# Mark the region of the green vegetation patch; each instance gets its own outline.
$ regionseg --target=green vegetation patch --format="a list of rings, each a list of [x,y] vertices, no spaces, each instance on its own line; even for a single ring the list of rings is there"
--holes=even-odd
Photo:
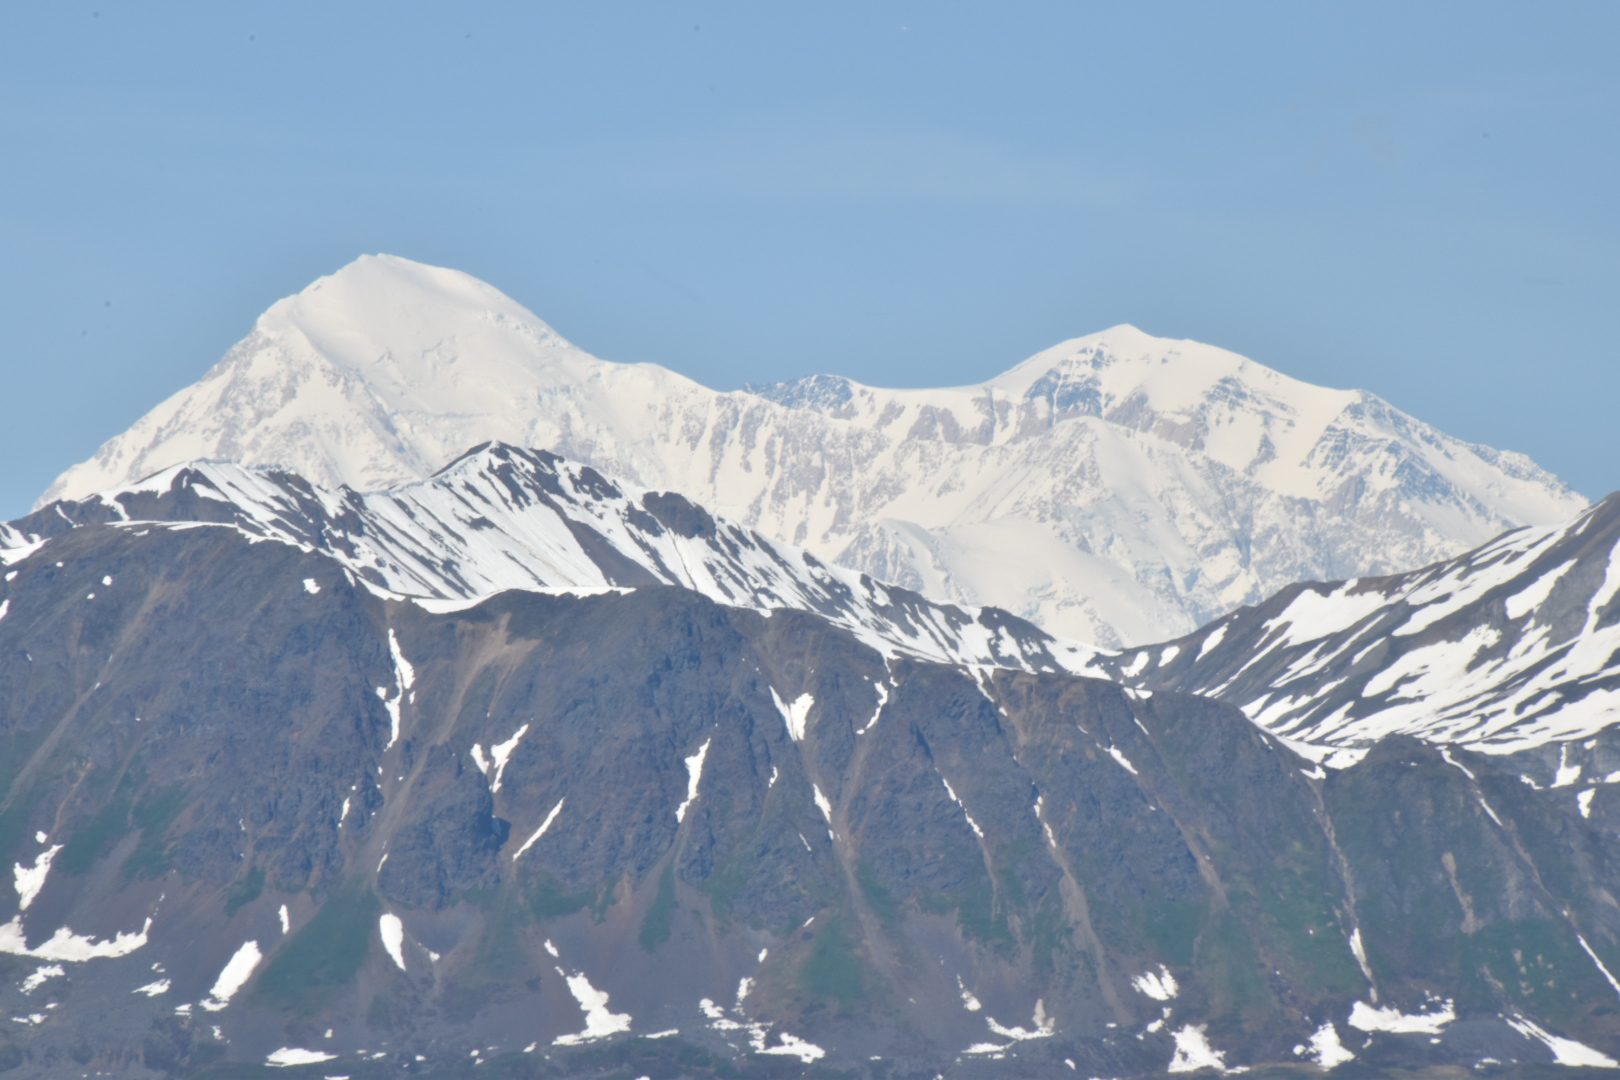
[[[1028,942],[1032,958],[1037,970],[1048,974],[1058,971],[1068,961],[1070,953],[1070,931],[1059,888],[1053,887],[1046,895],[1031,917],[1027,929]]]
[[[1462,980],[1459,1007],[1493,1008],[1496,998],[1491,982],[1524,1010],[1548,1023],[1568,1023],[1588,1013],[1595,1002],[1603,1001],[1610,993],[1597,970],[1578,945],[1567,925],[1548,919],[1496,923],[1462,939]]]
[[[52,866],[71,876],[81,876],[86,873],[124,837],[133,829],[130,823],[130,803],[126,797],[116,796],[104,804],[86,823],[74,831]]]
[[[1155,896],[1139,908],[1144,935],[1157,953],[1175,965],[1182,966],[1192,964],[1199,932],[1205,918],[1205,906],[1200,900],[1178,900]]]
[[[1246,929],[1236,917],[1227,912],[1214,918],[1199,939],[1197,964],[1201,983],[1207,988],[1211,998],[1212,1014],[1256,1023],[1269,1021],[1280,1008],[1266,978],[1266,970]]]
[[[654,951],[668,940],[671,933],[676,907],[673,867],[669,865],[660,877],[654,902],[644,919],[639,936],[640,947],[649,952]]]
[[[846,1009],[866,999],[866,987],[860,959],[841,919],[831,918],[826,921],[818,932],[810,953],[802,966],[800,976],[803,989],[813,997],[834,1002]]]
[[[225,912],[228,918],[233,916],[238,910],[257,899],[262,893],[266,878],[262,868],[255,866],[249,870],[248,874],[234,883],[226,895]]]
[[[997,909],[992,884],[988,876],[982,873],[973,878],[961,888],[952,893],[926,892],[919,895],[918,902],[922,910],[931,914],[954,914],[966,935],[1004,954],[1010,953],[1015,947],[1015,938],[1005,912]]]
[[[729,917],[732,905],[749,883],[754,860],[744,856],[734,856],[718,866],[700,886],[710,899],[712,909],[716,916],[724,919]]]
[[[1331,873],[1326,853],[1295,840],[1277,851],[1268,876],[1260,879],[1247,874],[1234,874],[1228,879],[1231,896],[1244,912],[1254,912],[1255,937],[1272,950],[1280,948],[1286,961],[1272,955],[1273,962],[1294,965],[1288,974],[1307,978],[1312,986],[1325,994],[1355,995],[1365,983],[1332,903],[1343,887]],[[1242,865],[1237,858],[1230,865]]]
[[[589,890],[576,892],[570,892],[554,879],[541,874],[528,886],[526,894],[529,908],[536,917],[541,919],[558,918],[583,910],[591,905],[595,898],[595,893]]]
[[[331,894],[314,917],[275,953],[256,986],[255,994],[276,1006],[306,1012],[313,1011],[325,1003],[334,991],[352,980],[364,962],[373,936],[372,927],[381,904],[371,890],[350,886]]]
[[[167,832],[185,805],[186,789],[181,785],[175,785],[156,792],[149,793],[136,803],[131,816],[135,827],[140,830],[140,837],[134,850],[125,862],[123,872],[126,879],[159,877],[170,868],[170,853]]]
[[[516,944],[524,940],[524,929],[532,923],[532,917],[518,897],[503,893],[496,901],[486,907],[486,916],[470,978],[482,984],[496,984],[525,977],[528,962],[525,950]]]
[[[899,904],[891,891],[883,885],[876,871],[869,862],[863,859],[858,864],[856,870],[857,881],[871,909],[886,925],[893,926],[898,923],[900,912]]]

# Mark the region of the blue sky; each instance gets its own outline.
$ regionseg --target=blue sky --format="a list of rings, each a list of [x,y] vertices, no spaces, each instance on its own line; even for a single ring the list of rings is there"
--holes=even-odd
[[[1620,288],[1619,4],[1094,4],[122,4],[107,2],[0,6],[0,396],[0,518],[21,513],[52,478],[211,365],[267,305],[365,251],[385,251],[464,269],[504,289],[583,347],[609,359],[657,361],[721,388],[827,370],[890,386],[980,381],[1053,342],[1120,322],[1221,344],[1308,381],[1366,387],[1455,435],[1527,452],[1590,497],[1620,488],[1614,320]]]

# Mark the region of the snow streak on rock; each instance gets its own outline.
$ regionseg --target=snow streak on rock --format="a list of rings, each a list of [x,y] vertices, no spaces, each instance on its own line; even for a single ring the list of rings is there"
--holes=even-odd
[[[838,567],[714,515],[678,495],[635,489],[552,454],[483,443],[428,480],[369,494],[321,489],[290,473],[211,462],[180,466],[82,503],[60,504],[23,522],[59,532],[75,523],[116,523],[132,528],[208,526],[233,528],[254,539],[272,539],[335,558],[365,587],[388,598],[409,598],[431,611],[451,611],[507,590],[585,597],[649,585],[680,585],[727,605],[769,612],[793,608],[827,617],[885,655],[1035,671],[1082,670],[1093,650],[1055,638],[1001,610],[952,607]],[[413,698],[414,672],[395,636],[390,642],[395,684],[376,688],[390,718],[390,747],[398,739],[402,706]],[[791,725],[802,731],[812,700],[802,696],[783,707]],[[7,531],[18,546],[32,533]]]
[[[1092,666],[1130,684],[1203,694],[1240,706],[1256,723],[1301,748],[1362,749],[1385,736],[1401,734],[1490,753],[1509,753],[1556,742],[1565,746],[1552,786],[1575,786],[1583,766],[1568,759],[1570,742],[1589,737],[1620,719],[1620,496],[1616,494],[1560,527],[1518,530],[1449,561],[1393,577],[1295,586],[1257,607],[1239,610],[1173,645],[1097,657]],[[1330,757],[1324,763],[1336,767],[1358,759]]]

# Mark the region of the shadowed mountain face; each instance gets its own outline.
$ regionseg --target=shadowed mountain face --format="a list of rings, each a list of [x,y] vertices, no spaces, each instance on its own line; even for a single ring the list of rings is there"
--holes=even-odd
[[[312,1075],[464,1075],[475,1058],[496,1075],[802,1075],[807,1065],[852,1076],[1146,1075],[1203,1065],[1300,1068],[1353,1055],[1357,1068],[1619,1057],[1620,878],[1607,811],[1520,782],[1518,761],[1389,738],[1353,767],[1323,775],[1232,707],[1189,695],[1138,692],[1067,674],[964,668],[882,653],[821,616],[785,609],[766,615],[658,583],[588,597],[509,592],[448,612],[374,594],[338,558],[220,523],[89,523],[7,555],[0,582],[0,855],[14,868],[14,896],[0,901],[0,999],[14,1022],[0,1033],[0,1062],[24,1074],[243,1075],[247,1064],[311,1062]]]

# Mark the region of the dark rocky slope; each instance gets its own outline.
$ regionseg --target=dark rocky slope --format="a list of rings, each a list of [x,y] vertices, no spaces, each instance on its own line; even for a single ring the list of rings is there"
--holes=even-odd
[[[509,592],[462,610],[436,613],[369,593],[335,560],[223,525],[102,524],[71,529],[0,570],[0,856],[17,868],[0,929],[0,1062],[23,1075],[252,1075],[262,1062],[308,1060],[310,1075],[466,1075],[476,1059],[493,1075],[1143,1076],[1208,1063],[1298,1076],[1338,1045],[1356,1056],[1341,1071],[1541,1062],[1577,1054],[1620,1056],[1620,993],[1599,965],[1620,970],[1620,872],[1611,837],[1560,793],[1522,784],[1512,760],[1387,739],[1355,767],[1323,775],[1226,704],[1072,677],[885,659],[844,630],[806,612],[757,613],[661,584],[587,598]]]

